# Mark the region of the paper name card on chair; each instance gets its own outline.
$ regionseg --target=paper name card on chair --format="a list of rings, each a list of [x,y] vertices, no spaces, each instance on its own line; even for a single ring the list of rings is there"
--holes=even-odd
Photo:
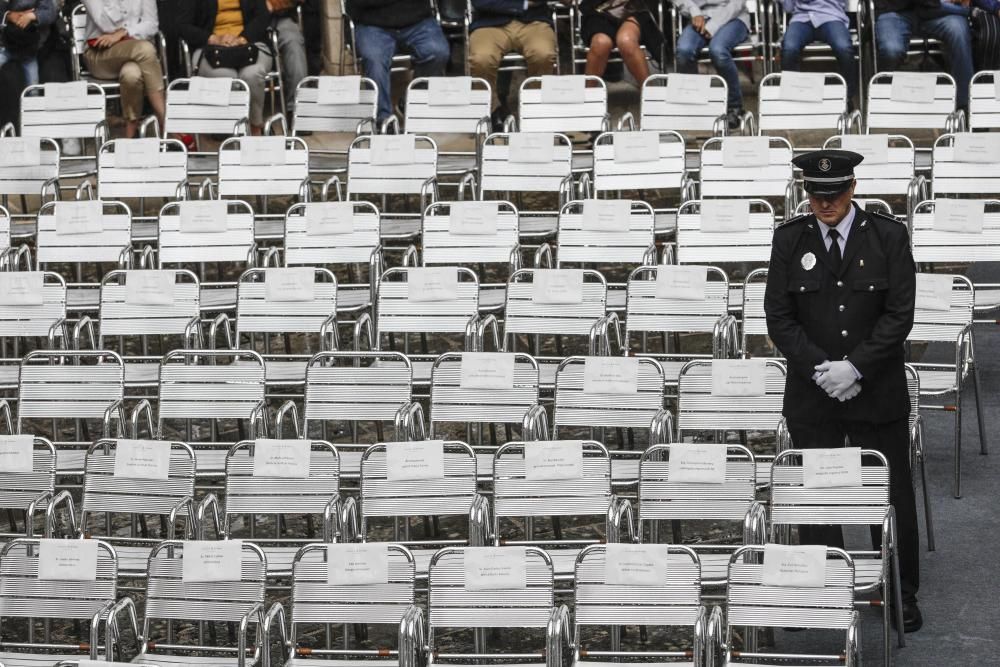
[[[761,583],[766,586],[818,588],[825,587],[827,546],[822,545],[793,545],[765,544],[764,552]]]
[[[97,201],[85,200],[83,201],[73,201],[57,202],[54,207],[55,229],[57,235],[75,235],[101,233],[103,227],[102,223],[103,215],[103,201]]]
[[[583,443],[579,440],[555,440],[551,441],[533,441],[524,443],[524,462],[526,479],[533,480],[580,479],[583,475]]]
[[[188,89],[188,101],[194,104],[210,106],[228,106],[233,83],[233,79],[229,77],[202,77],[196,76],[190,78]]]
[[[225,233],[228,228],[228,202],[224,200],[187,200],[178,203],[179,221],[179,231],[186,234],[193,233]]]
[[[552,162],[555,153],[554,144],[554,135],[550,133],[509,133],[508,138],[508,158],[511,163],[547,163]]]
[[[933,228],[937,231],[956,233],[982,234],[985,215],[985,200],[965,199],[953,199],[941,198],[934,201],[934,209]]]
[[[441,76],[428,78],[428,105],[433,106],[465,106],[469,104],[472,86],[472,78],[468,76],[460,76],[450,77]]]
[[[801,72],[787,70],[781,72],[778,95],[780,100],[810,103],[822,103],[825,81],[825,75],[821,73]]]
[[[168,479],[171,451],[170,442],[151,440],[119,439],[115,449],[114,477],[160,480]]]
[[[254,477],[305,478],[310,475],[311,441],[307,440],[283,439],[264,439],[255,439],[253,453],[253,468],[252,473]]]
[[[403,480],[440,479],[444,477],[444,440],[426,440],[424,441],[394,442],[385,443],[386,451],[386,474],[389,481]]]
[[[1000,164],[1000,133],[978,133],[964,132],[954,134],[953,155],[955,159],[963,162],[978,163]]]
[[[583,392],[590,394],[636,394],[638,390],[639,359],[635,357],[618,357],[590,356],[585,358]]]
[[[114,166],[118,168],[139,169],[147,169],[159,167],[160,140],[156,138],[139,138],[135,139],[119,139],[114,142]]]
[[[542,75],[541,80],[540,96],[542,104],[565,104],[582,103],[586,101],[586,88],[587,78],[583,75]]]
[[[838,448],[808,448],[802,450],[803,487],[810,488],[858,487],[862,485],[861,458],[861,447],[840,447]]]
[[[342,544],[328,544],[326,549],[327,555],[327,584],[334,586],[343,586],[385,584],[389,582],[389,552],[386,544],[374,543],[363,543],[357,544],[346,543]]]
[[[193,540],[183,542],[182,582],[206,582],[239,581],[242,576],[242,540],[230,540],[208,541]]]
[[[43,295],[44,273],[40,271],[29,271],[27,272],[0,272],[0,305],[15,306],[41,306],[44,302]]]
[[[61,83],[43,83],[44,92],[43,105],[46,110],[62,110],[78,108],[83,104],[83,100],[88,94],[88,84],[84,81],[73,81]]]
[[[499,204],[495,201],[474,201],[466,201],[454,202],[449,205],[449,233],[454,235],[496,236],[499,214]]]
[[[41,139],[37,137],[9,137],[0,139],[0,167],[37,166],[41,164]]]
[[[749,231],[750,215],[750,201],[745,199],[703,199],[700,204],[700,228],[703,233],[745,233]]]
[[[370,150],[370,165],[402,165],[413,164],[416,160],[416,139],[414,135],[402,134],[404,135],[372,135],[369,140]]]
[[[656,269],[656,297],[663,299],[702,301],[706,298],[707,278],[707,268],[703,266],[687,265],[658,265]]]
[[[666,99],[675,104],[706,105],[709,101],[712,79],[711,75],[685,74],[679,74],[673,73],[668,75],[666,90]]]
[[[925,104],[931,104],[935,98],[935,90],[937,83],[937,74],[930,72],[893,72],[890,91],[890,101],[895,102]]]
[[[0,437],[0,471],[6,473],[33,472],[33,451],[34,437],[30,435],[6,435]]]
[[[951,298],[953,283],[952,275],[942,274],[916,273],[916,287],[915,308],[924,310],[947,311],[951,309]]]
[[[534,303],[547,304],[578,304],[583,302],[583,292],[584,272],[580,269],[536,269],[533,273],[532,297]]]
[[[269,166],[286,164],[286,138],[282,136],[255,136],[251,137],[241,137],[239,142],[240,150],[240,165],[245,166]]]
[[[458,286],[458,273],[454,267],[431,267],[427,268],[412,268],[407,270],[408,299],[416,302],[450,301],[457,298]]]
[[[583,202],[582,213],[582,229],[586,231],[607,232],[628,232],[632,205],[631,200],[616,200],[588,199]]]
[[[527,586],[527,569],[526,564],[527,556],[525,548],[505,546],[506,547],[473,547],[464,549],[464,585],[467,590],[524,590]]]
[[[360,103],[361,83],[361,75],[346,75],[344,76],[322,76],[317,79],[317,103],[321,105],[345,105],[356,104]]]
[[[860,135],[848,134],[840,136],[841,149],[855,152],[863,156],[865,165],[888,163],[889,134],[868,134]]]
[[[336,201],[334,202],[313,202],[304,204],[304,213],[306,220],[308,237],[320,236],[350,234],[354,232],[354,203]]]
[[[38,579],[45,580],[72,581],[93,581],[97,580],[98,542],[84,539],[40,539],[39,543],[38,558]]]
[[[614,132],[613,138],[614,162],[619,163],[654,162],[660,160],[660,133],[656,131],[636,131],[634,132]]]
[[[126,272],[125,287],[125,303],[129,305],[161,306],[166,305],[171,305],[175,302],[176,274],[175,270],[134,270]]]
[[[313,301],[315,293],[315,269],[311,267],[292,267],[288,268],[265,268],[265,299],[269,302],[294,302]]]
[[[513,389],[514,383],[515,357],[514,353],[494,352],[463,352],[461,360],[460,381],[460,388],[464,389],[507,390]]]
[[[712,361],[712,395],[741,397],[752,396],[763,396],[766,392],[765,376],[766,370],[766,362],[762,359],[733,360],[717,359]]]
[[[669,549],[667,545],[651,544],[607,543],[605,549],[604,583],[608,585],[635,586],[664,586],[666,582]]]
[[[723,484],[726,478],[727,448],[726,444],[704,443],[675,443],[670,446],[668,469],[670,482],[705,484]]]
[[[768,136],[729,136],[722,139],[722,166],[727,167],[757,167],[770,165],[770,141]]]

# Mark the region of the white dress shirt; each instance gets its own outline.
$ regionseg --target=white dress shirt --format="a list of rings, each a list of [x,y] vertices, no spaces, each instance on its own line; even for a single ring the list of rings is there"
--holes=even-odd
[[[842,258],[846,247],[846,242],[854,221],[856,213],[853,203],[847,214],[836,226],[832,227],[824,223],[819,223],[820,231],[827,251],[830,250],[832,241],[829,234],[831,229],[836,229],[839,235],[838,243],[839,242]]]

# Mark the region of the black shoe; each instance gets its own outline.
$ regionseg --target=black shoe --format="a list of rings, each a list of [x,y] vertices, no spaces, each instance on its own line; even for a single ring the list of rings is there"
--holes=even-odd
[[[902,611],[903,625],[903,629],[904,633],[911,633],[920,630],[923,622],[922,615],[915,601],[911,602],[904,602]],[[895,609],[890,609],[890,617],[893,627],[896,628],[896,618]]]
[[[727,110],[726,119],[727,117],[727,125],[729,130],[736,130],[740,128],[743,114],[744,112],[742,107],[732,107]]]
[[[504,132],[504,121],[512,114],[505,106],[501,105],[491,113],[491,123],[493,132]]]

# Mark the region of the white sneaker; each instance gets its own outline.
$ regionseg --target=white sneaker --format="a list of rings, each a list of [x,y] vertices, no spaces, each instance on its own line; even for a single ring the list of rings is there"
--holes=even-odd
[[[62,148],[62,152],[64,156],[77,156],[81,154],[82,147],[80,139],[74,138],[65,138],[61,140]]]

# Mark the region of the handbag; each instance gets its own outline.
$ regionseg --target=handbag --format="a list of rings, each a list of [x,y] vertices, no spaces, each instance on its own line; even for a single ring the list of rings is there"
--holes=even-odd
[[[25,29],[12,22],[8,22],[3,29],[3,39],[6,50],[18,58],[32,58],[36,56],[40,47],[40,36],[37,22],[32,22]]]
[[[236,46],[206,45],[201,56],[214,69],[222,68],[238,70],[258,62],[259,50],[255,44],[249,43]]]
[[[629,17],[647,10],[646,6],[639,0],[607,0],[595,7],[595,11],[604,15],[619,23],[622,22]]]

